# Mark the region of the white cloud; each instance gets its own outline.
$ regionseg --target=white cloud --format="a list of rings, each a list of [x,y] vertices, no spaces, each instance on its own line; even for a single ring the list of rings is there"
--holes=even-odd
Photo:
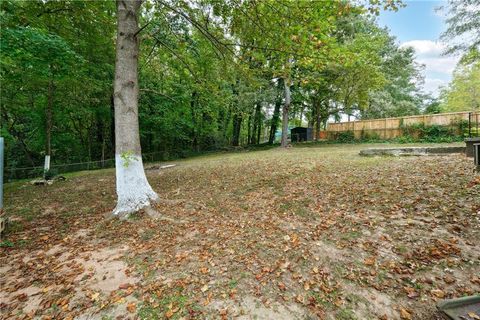
[[[450,82],[448,81],[443,79],[427,78],[426,78],[423,86],[425,91],[428,92],[435,93],[436,97],[437,96],[440,90],[440,88],[445,86]]]
[[[429,56],[436,56],[441,55],[442,52],[445,47],[441,43],[429,40],[411,40],[413,41],[408,41],[401,44],[401,47],[413,47],[418,55]]]
[[[426,68],[426,73],[431,72],[442,73],[450,76],[454,70],[459,58],[454,57],[439,57],[423,58],[417,57],[416,61],[421,64],[424,64]]]
[[[425,65],[425,71],[424,69],[425,79],[424,90],[431,93],[435,96],[438,96],[440,87],[446,85],[451,79],[453,71],[460,57],[450,56],[443,56],[442,53],[446,47],[442,42],[427,40],[412,40],[401,44],[401,47],[411,47],[415,50],[416,56],[416,61],[421,64]]]

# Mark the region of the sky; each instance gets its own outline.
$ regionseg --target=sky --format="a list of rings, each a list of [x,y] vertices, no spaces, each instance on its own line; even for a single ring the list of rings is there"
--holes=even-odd
[[[444,56],[441,54],[445,46],[439,39],[442,32],[446,27],[444,19],[445,15],[445,11],[439,12],[435,10],[438,7],[446,4],[446,1],[436,0],[405,0],[406,7],[402,8],[398,12],[386,11],[382,12],[378,19],[378,23],[389,28],[392,35],[396,36],[401,46],[410,46],[415,49],[417,62],[425,65],[424,74],[425,78],[424,91],[432,94],[437,98],[440,91],[440,87],[448,84],[452,77],[452,73],[459,58],[450,56]]]

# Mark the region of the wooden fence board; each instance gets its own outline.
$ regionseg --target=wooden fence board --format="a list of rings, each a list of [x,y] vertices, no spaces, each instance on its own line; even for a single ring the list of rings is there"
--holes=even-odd
[[[327,137],[332,138],[339,132],[353,131],[356,139],[360,138],[363,132],[369,134],[376,134],[382,139],[389,139],[398,137],[402,135],[402,125],[407,126],[418,124],[447,126],[452,125],[460,121],[468,121],[470,113],[473,113],[475,122],[478,122],[480,111],[467,111],[465,112],[457,112],[438,114],[409,116],[392,118],[365,120],[335,123],[328,123],[326,131],[327,131]]]

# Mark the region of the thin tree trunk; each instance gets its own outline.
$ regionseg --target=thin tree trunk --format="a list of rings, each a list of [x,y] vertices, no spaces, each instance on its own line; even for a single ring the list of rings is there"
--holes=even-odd
[[[192,148],[193,150],[198,152],[199,151],[198,144],[198,140],[196,126],[197,126],[196,117],[196,112],[195,108],[196,108],[197,95],[196,91],[193,91],[191,96],[190,107],[192,122]]]
[[[44,171],[46,172],[50,170],[51,152],[51,133],[53,125],[53,110],[54,92],[55,88],[54,86],[53,79],[50,79],[48,87],[48,91],[47,104],[45,112],[46,120],[46,131],[45,150],[45,154]]]
[[[104,127],[104,122],[102,118],[97,114],[95,116],[95,134],[96,136],[94,140],[95,146],[95,152],[93,157],[96,161],[98,159],[97,148],[97,143],[100,142],[101,144],[100,157],[103,163],[104,151],[104,144],[105,140],[104,135],[105,132]]]
[[[253,128],[250,135],[250,144],[258,144],[259,140],[258,135],[259,137],[258,131],[261,126],[261,104],[257,103],[255,107],[255,111],[253,118]]]
[[[276,101],[274,110],[273,114],[272,119],[270,130],[269,139],[268,143],[271,144],[273,144],[275,139],[275,135],[277,128],[280,116],[280,111],[281,103],[280,99]]]
[[[242,121],[242,117],[239,115],[235,114],[233,118],[233,134],[232,145],[235,146],[239,146],[240,138],[241,125]]]
[[[316,130],[316,135],[315,139],[317,142],[320,138],[321,124],[321,118],[320,114],[317,114],[316,125],[316,127],[315,132]]]
[[[226,115],[224,119],[223,118],[222,131],[222,136],[225,141],[226,141],[230,140],[227,138],[227,130],[229,122],[230,122],[231,112],[230,108],[228,108],[226,112]]]
[[[261,135],[262,127],[261,118],[259,118],[259,121],[257,127],[257,132],[256,143],[259,144],[261,143]]]
[[[137,36],[138,28],[138,17],[142,1],[138,0],[133,1],[117,0],[117,34],[114,91],[116,146],[115,158],[116,162],[116,175],[117,205],[112,214],[118,216],[126,216],[150,205],[154,201],[158,199],[158,195],[153,191],[146,178],[143,166],[139,133],[138,108],[138,68],[139,40]]]
[[[289,77],[284,80],[284,87],[285,101],[283,106],[282,115],[282,132],[281,147],[287,147],[288,143],[288,115],[291,102],[290,81]]]
[[[105,151],[106,143],[105,138],[104,136],[102,142],[101,159],[101,167],[103,168],[105,165]]]
[[[257,127],[256,116],[256,112],[255,112],[251,114],[250,119],[250,130],[249,137],[250,135],[249,144],[253,145],[257,142],[255,140]]]
[[[300,110],[300,116],[299,118],[300,122],[300,126],[302,126],[303,122],[303,114],[304,110],[303,106]]]
[[[91,124],[88,128],[87,126],[87,135],[88,157],[88,161],[92,161],[92,146],[94,138],[93,135],[92,131],[93,131]]]
[[[315,124],[315,140],[318,141],[320,137],[321,120],[320,105],[320,104],[317,100],[315,107],[315,113],[316,111],[315,117],[316,115]]]
[[[252,144],[252,134],[251,130],[252,124],[252,115],[251,112],[248,116],[247,127],[247,144]]]

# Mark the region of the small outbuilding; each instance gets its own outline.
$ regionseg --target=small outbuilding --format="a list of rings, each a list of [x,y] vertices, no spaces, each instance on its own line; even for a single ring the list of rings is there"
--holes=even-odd
[[[294,142],[312,141],[313,139],[313,132],[312,128],[298,127],[296,127],[291,129],[291,141]]]

